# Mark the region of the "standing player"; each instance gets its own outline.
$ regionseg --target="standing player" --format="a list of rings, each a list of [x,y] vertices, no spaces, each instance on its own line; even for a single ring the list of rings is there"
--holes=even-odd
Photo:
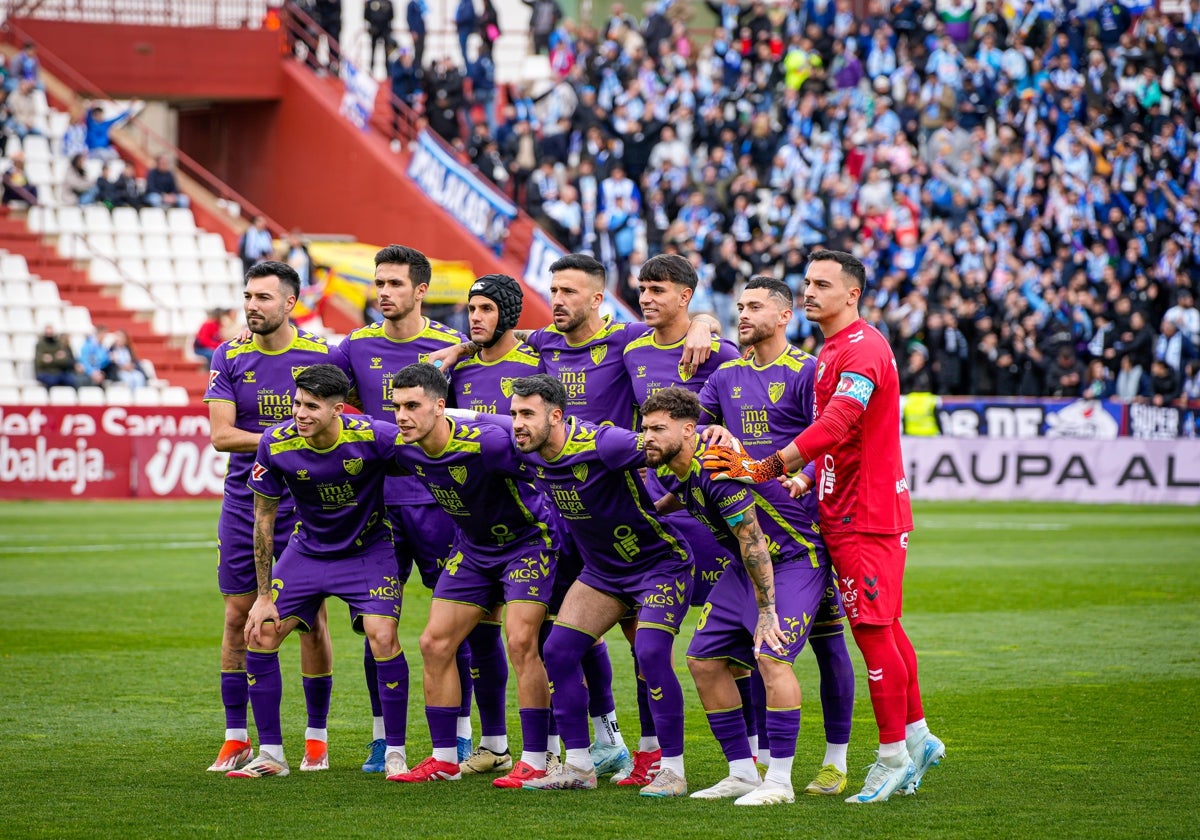
[[[914,793],[928,768],[940,762],[945,752],[944,744],[929,731],[922,708],[915,652],[900,623],[903,576],[912,517],[900,446],[899,389],[895,359],[885,339],[858,315],[858,304],[865,285],[865,267],[856,257],[839,251],[819,251],[812,255],[806,272],[804,304],[807,317],[819,325],[826,339],[818,357],[815,392],[815,422],[784,448],[759,461],[727,447],[712,447],[704,458],[705,466],[725,478],[746,482],[764,482],[783,476],[819,459],[817,485],[822,532],[832,556],[853,633],[868,669],[868,685],[881,740],[877,759],[867,774],[863,790],[846,801],[854,803],[882,802],[899,789]]]
[[[804,647],[828,581],[828,563],[817,537],[802,534],[791,522],[804,519],[798,503],[781,486],[766,484],[755,489],[716,480],[699,465],[701,445],[695,429],[701,414],[700,402],[691,391],[673,387],[656,392],[642,405],[647,465],[656,469],[676,508],[683,507],[729,549],[740,553],[742,564],[731,564],[710,593],[688,652],[688,663],[711,726],[729,762],[730,775],[712,787],[694,793],[692,798],[711,799],[735,797],[737,805],[768,805],[794,802],[791,770],[800,726],[801,690],[792,667],[795,658]],[[756,662],[765,682],[765,721],[775,747],[762,783],[754,766],[735,681],[728,664],[749,668]]]
[[[746,357],[722,365],[699,391],[706,421],[727,427],[750,456],[770,454],[810,426],[813,415],[813,383],[817,360],[789,343],[785,335],[792,316],[793,300],[789,285],[771,277],[755,276],[747,284],[739,301],[739,342],[750,350]],[[804,792],[811,795],[838,795],[846,786],[846,758],[853,714],[854,673],[844,637],[843,612],[833,571],[809,640],[821,674],[820,687],[826,737],[826,752],[820,771]],[[802,496],[798,514],[791,522],[814,543],[821,546],[816,495]],[[815,466],[810,464],[794,479],[806,489],[811,487]],[[705,441],[722,442],[712,436],[721,429],[711,424],[704,432]],[[769,741],[759,744],[769,749]]]
[[[687,608],[694,570],[687,544],[659,519],[638,472],[645,460],[640,437],[632,431],[595,425],[564,415],[568,396],[561,382],[547,374],[540,374],[513,382],[512,421],[514,442],[537,486],[551,498],[583,559],[583,570],[568,591],[543,650],[551,684],[554,714],[566,749],[566,761],[544,778],[524,783],[525,788],[547,790],[595,788],[596,776],[587,729],[588,698],[581,661],[591,646],[633,607],[638,609],[634,649],[638,666],[646,681],[656,728],[662,744],[661,771],[639,793],[651,797],[683,796],[687,791],[683,761],[683,694],[672,667],[673,642]]]
[[[428,259],[417,250],[400,245],[389,245],[375,254],[375,287],[383,321],[354,330],[337,348],[331,358],[350,378],[353,396],[366,415],[392,421],[391,380],[399,370],[463,339],[460,333],[423,316],[420,308],[433,272]],[[454,525],[430,496],[428,490],[411,476],[391,476],[385,483],[385,501],[388,520],[393,530],[400,582],[407,582],[415,562],[423,584],[432,590],[454,539]],[[384,772],[384,722],[374,675],[374,659],[369,648],[364,651],[364,665],[374,718],[372,743],[362,769],[367,772]],[[464,688],[465,724],[462,732],[464,757],[470,750],[470,679],[465,651],[460,666]]]
[[[457,408],[508,416],[512,380],[538,371],[538,356],[515,337],[514,330],[521,313],[523,295],[519,282],[506,275],[492,274],[480,278],[470,287],[467,301],[471,340],[480,347],[479,353],[458,363],[452,372],[450,400]],[[506,698],[508,671],[504,647],[500,639],[502,606],[497,605],[491,613],[478,622],[467,638],[476,701],[479,709],[481,734],[478,747],[460,764],[462,773],[489,773],[512,769],[507,737]]]
[[[688,307],[699,279],[690,261],[678,255],[662,254],[649,259],[639,272],[639,301],[646,324],[651,330],[632,340],[625,347],[622,359],[637,404],[641,405],[651,395],[664,388],[678,385],[697,392],[720,365],[739,356],[737,349],[731,342],[710,335],[711,354],[698,368],[686,367],[682,360],[684,344],[692,323],[688,316]],[[692,547],[696,570],[691,606],[704,605],[712,587],[734,556],[715,539],[711,531],[684,510],[667,515]],[[643,680],[639,678],[637,684],[642,736],[631,776],[619,783],[645,783],[655,770],[654,757],[658,747]],[[740,671],[736,683],[744,696],[747,727],[755,732],[755,710],[750,701],[750,671]],[[645,476],[648,488],[656,499],[665,492],[652,472]]]
[[[374,655],[385,722],[386,764],[389,775],[405,773],[403,734],[406,695],[397,688],[407,682],[408,668],[396,639],[400,597],[390,530],[383,512],[383,473],[393,461],[398,431],[393,424],[367,418],[351,418],[341,414],[351,385],[341,370],[332,364],[317,364],[298,373],[291,420],[274,426],[263,433],[248,481],[254,493],[254,538],[257,596],[246,623],[247,677],[260,745],[259,757],[226,775],[234,779],[288,775],[280,723],[282,688],[278,658],[279,645],[294,628],[310,629],[326,597],[339,597],[347,603],[355,630],[366,635]],[[295,501],[298,523],[278,562],[272,566],[272,539],[279,500],[287,490]]]
[[[246,276],[244,307],[250,338],[226,342],[215,351],[204,400],[209,406],[212,444],[218,451],[231,452],[218,526],[218,583],[226,605],[221,658],[221,694],[226,716],[225,741],[210,771],[227,772],[245,765],[253,756],[247,729],[248,689],[246,671],[245,622],[256,596],[253,494],[246,484],[263,431],[290,417],[295,374],[311,365],[330,361],[330,349],[323,339],[297,329],[288,321],[300,291],[300,277],[290,265],[269,260],[251,267]],[[300,770],[322,770],[328,767],[326,726],[332,687],[332,647],[322,609],[312,621],[311,631],[301,638],[301,670],[309,715],[305,753]],[[275,557],[281,554],[296,523],[292,500],[284,492],[276,514]]]
[[[416,474],[459,528],[453,551],[435,588],[428,622],[421,638],[427,715],[434,753],[409,772],[389,779],[405,783],[461,779],[455,744],[455,720],[460,702],[454,652],[482,618],[491,614],[495,604],[504,602],[508,650],[517,678],[523,741],[521,758],[510,773],[493,781],[495,788],[515,788],[546,775],[550,697],[545,668],[537,650],[539,634],[553,587],[555,550],[546,521],[549,517],[546,500],[528,484],[508,433],[495,423],[449,418],[444,415],[448,387],[444,375],[430,364],[406,366],[394,379],[393,399],[403,444],[395,452],[400,465]]]

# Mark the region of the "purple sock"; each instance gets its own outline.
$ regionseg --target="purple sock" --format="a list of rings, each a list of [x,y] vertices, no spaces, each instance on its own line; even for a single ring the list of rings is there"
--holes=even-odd
[[[501,628],[499,624],[481,622],[468,636],[475,700],[479,712],[481,736],[501,736],[507,734],[506,719],[506,701],[509,670],[505,649],[501,637]]]
[[[459,707],[444,707],[426,706],[425,710],[433,749],[446,748],[452,749],[456,748],[456,729]]]
[[[766,721],[765,711],[766,707],[766,695],[765,688],[760,671],[756,670],[751,673],[751,682],[750,686],[752,702],[754,708],[758,737],[759,755],[771,753],[770,739]]]
[[[364,673],[373,717],[377,718],[383,715],[379,692],[376,666],[376,662],[370,647],[369,640],[364,639]]]
[[[221,698],[225,709],[226,729],[247,729],[247,706],[249,697],[245,670],[221,671]]]
[[[612,689],[613,675],[612,666],[605,641],[601,640],[598,644],[593,645],[584,656],[582,665],[589,695],[589,715],[595,718],[615,710],[615,703]]]
[[[642,738],[656,737],[657,733],[653,715],[651,711],[647,686],[637,659],[637,650],[631,648],[631,653],[634,657],[636,696],[639,714],[640,734]]]
[[[738,690],[742,705],[741,711],[745,730],[747,736],[756,735],[758,730],[757,721],[757,716],[751,695],[751,674],[735,678],[735,684]]]
[[[280,719],[280,709],[282,697],[282,681],[277,651],[266,653],[248,651],[246,659],[248,692],[254,715],[259,743],[273,745],[283,743]]]
[[[801,721],[801,709],[776,710],[768,708],[765,715],[766,719],[766,727],[769,731],[772,744],[771,759],[794,757]]]
[[[522,748],[524,752],[538,754],[548,752],[548,743],[549,725],[551,717],[550,710],[545,708],[521,708],[519,712],[522,734]]]
[[[548,638],[544,649],[545,663],[551,687],[552,708],[565,749],[587,749],[590,744],[587,710],[587,691],[583,683],[582,658],[595,641],[593,637],[579,630],[560,624],[554,626]]]
[[[387,744],[393,746],[405,746],[408,712],[409,690],[409,668],[404,652],[400,651],[396,656],[386,660],[376,661],[378,686],[382,715],[384,719],[385,739]]]
[[[301,675],[307,710],[307,727],[315,729],[326,729],[329,715],[332,687],[332,676],[328,674],[315,676]]]
[[[820,671],[820,694],[823,714],[826,741],[835,744],[847,744],[850,740],[855,691],[855,679],[853,665],[847,649],[844,632],[840,631],[828,636],[810,637],[809,644],[814,653]]]
[[[707,713],[707,718],[714,736],[718,742],[727,761],[731,762],[735,760],[753,758],[750,748],[741,709],[734,709]]]
[[[636,633],[636,653],[641,672],[644,676],[654,727],[662,749],[663,758],[683,755],[684,745],[684,700],[681,686],[672,666],[672,652],[674,636],[665,630],[642,627]]]
[[[548,620],[543,622],[539,630],[539,655],[542,657],[544,665],[544,652],[545,644],[550,632],[554,626],[553,622]],[[556,720],[553,712],[549,715],[548,732],[548,736],[556,736],[559,734]]]
[[[465,641],[459,647],[456,653],[456,663],[459,675],[461,698],[458,717],[469,717],[471,707],[473,681],[471,675],[471,657],[469,647]]]

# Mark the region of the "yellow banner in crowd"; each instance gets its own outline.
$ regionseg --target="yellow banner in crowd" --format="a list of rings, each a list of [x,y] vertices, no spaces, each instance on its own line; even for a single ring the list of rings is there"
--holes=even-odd
[[[311,289],[311,294],[302,294],[296,309],[297,320],[301,320],[316,311],[323,300],[335,296],[342,299],[356,310],[361,311],[369,298],[374,298],[374,255],[383,247],[366,243],[324,242],[310,242],[309,252],[314,268],[324,269],[313,273],[316,283]],[[431,258],[432,276],[425,302],[432,304],[457,304],[466,300],[469,288],[476,278],[470,263],[463,261],[446,261]]]

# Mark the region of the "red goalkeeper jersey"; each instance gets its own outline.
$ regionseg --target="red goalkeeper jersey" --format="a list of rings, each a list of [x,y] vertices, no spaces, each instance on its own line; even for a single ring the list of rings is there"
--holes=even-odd
[[[911,531],[913,525],[910,497],[905,475],[900,442],[899,382],[895,358],[885,338],[861,318],[827,339],[819,354],[815,382],[815,405],[816,423],[795,439],[805,461],[815,461],[821,530],[832,533],[847,532],[896,533]]]

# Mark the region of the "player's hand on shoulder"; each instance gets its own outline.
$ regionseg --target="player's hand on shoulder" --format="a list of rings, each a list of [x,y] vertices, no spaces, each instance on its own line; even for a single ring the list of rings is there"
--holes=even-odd
[[[712,324],[707,320],[701,319],[692,321],[686,337],[681,362],[683,367],[693,373],[707,361],[712,352],[713,344]]]
[[[456,363],[468,355],[465,347],[461,344],[454,344],[431,353],[427,356],[426,361],[438,368],[447,373],[453,368]]]
[[[711,447],[725,447],[732,448],[738,451],[743,451],[740,441],[726,428],[719,424],[713,424],[704,427],[700,432],[700,440]]]

